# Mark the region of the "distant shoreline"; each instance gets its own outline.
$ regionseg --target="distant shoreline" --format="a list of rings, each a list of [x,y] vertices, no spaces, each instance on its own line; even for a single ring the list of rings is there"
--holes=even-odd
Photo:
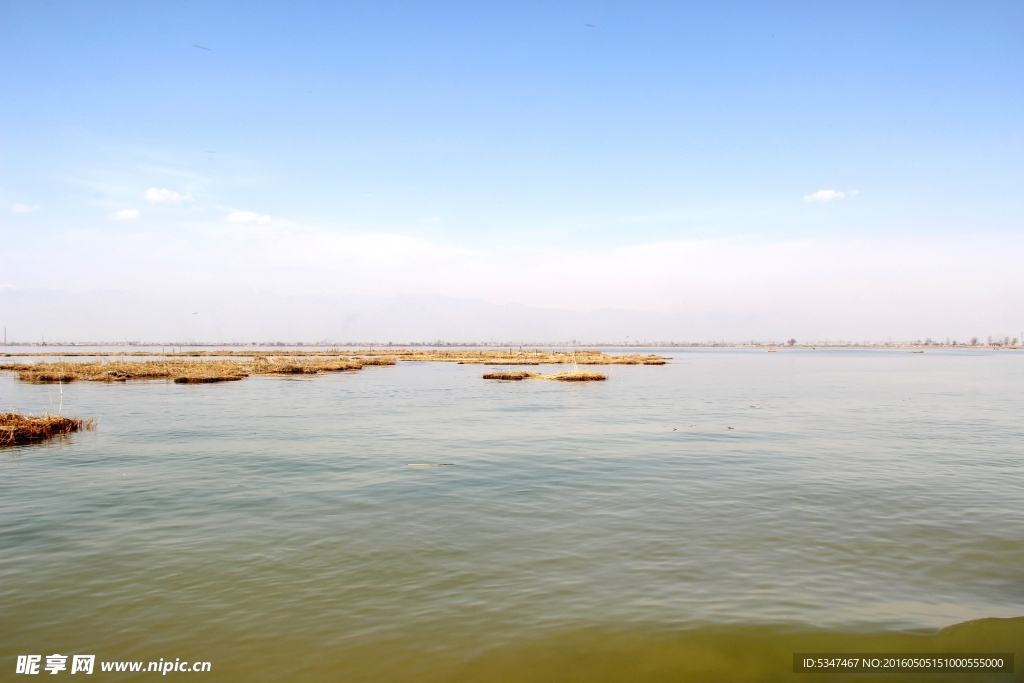
[[[1016,339],[1011,341],[943,342],[928,341],[872,342],[827,341],[795,343],[763,341],[745,342],[676,342],[672,341],[633,343],[595,342],[578,343],[562,342],[447,342],[443,341],[425,342],[314,342],[58,342],[10,342],[0,345],[0,355],[6,355],[4,350],[16,348],[132,348],[191,349],[214,348],[247,349],[390,349],[413,348],[516,348],[575,349],[598,348],[636,349],[697,348],[777,349],[937,349],[1021,350],[1024,346]]]

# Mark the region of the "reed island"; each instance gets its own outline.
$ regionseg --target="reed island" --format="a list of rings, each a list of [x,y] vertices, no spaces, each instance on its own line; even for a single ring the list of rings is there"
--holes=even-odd
[[[577,370],[546,375],[534,372],[491,372],[484,376],[489,379],[550,379],[560,381],[589,381],[607,379],[602,373],[578,370],[578,366],[615,365],[664,365],[667,361],[661,356],[636,354],[613,355],[594,350],[560,351],[514,349],[446,350],[370,349],[352,353],[336,350],[285,350],[268,353],[225,350],[209,350],[168,353],[141,352],[125,353],[102,351],[91,352],[3,354],[7,358],[22,356],[43,357],[47,360],[0,363],[0,371],[15,372],[21,381],[36,383],[66,383],[79,381],[122,382],[133,380],[161,380],[184,384],[236,381],[252,376],[288,376],[357,371],[369,366],[390,366],[400,362],[446,362],[464,364],[514,366],[573,365]]]
[[[246,359],[238,358],[162,358],[155,360],[125,360],[121,359],[89,361],[45,361],[33,363],[0,363],[0,370],[15,372],[20,380],[35,383],[68,383],[78,381],[120,382],[131,380],[163,380],[181,384],[224,382],[241,380],[253,375],[313,375],[321,373],[355,371],[369,365],[395,365],[394,358],[378,358],[354,359],[342,357],[274,357],[257,356]]]
[[[574,370],[546,375],[541,373],[525,371],[492,371],[483,375],[483,379],[518,381],[529,379],[541,379],[567,382],[578,381],[603,381],[607,379],[607,375],[596,372]]]
[[[40,416],[25,415],[9,412],[0,414],[0,447],[21,445],[44,442],[53,438],[67,435],[73,432],[93,429],[95,425],[94,420],[65,417],[61,415],[47,414]]]

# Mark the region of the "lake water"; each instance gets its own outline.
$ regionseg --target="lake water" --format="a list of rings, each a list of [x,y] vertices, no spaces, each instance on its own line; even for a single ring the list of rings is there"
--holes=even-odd
[[[205,660],[213,664],[203,680],[320,681],[791,680],[794,651],[1015,652],[1024,656],[1024,351],[801,350],[666,350],[668,366],[610,366],[606,383],[497,382],[480,379],[486,366],[410,363],[300,379],[258,377],[215,385],[77,383],[63,386],[63,413],[98,418],[98,428],[55,445],[0,450],[0,671],[13,672],[17,654],[88,653],[104,660]],[[41,413],[60,403],[58,387],[25,384],[0,374],[0,403]],[[977,675],[943,678],[915,675],[907,680],[988,680]],[[989,679],[1024,681],[1024,660],[1013,673]],[[130,674],[100,673],[101,678],[133,679]]]

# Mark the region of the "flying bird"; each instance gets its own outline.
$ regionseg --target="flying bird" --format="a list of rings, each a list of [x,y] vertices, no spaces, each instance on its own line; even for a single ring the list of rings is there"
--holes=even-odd
[[[584,26],[592,28],[596,27],[596,25],[588,23],[585,23]]]
[[[208,51],[212,51],[211,48],[196,44],[191,44],[193,47],[204,50]]]

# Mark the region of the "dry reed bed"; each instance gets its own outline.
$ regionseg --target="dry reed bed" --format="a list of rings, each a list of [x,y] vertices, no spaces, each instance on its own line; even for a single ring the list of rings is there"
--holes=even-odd
[[[454,362],[464,364],[537,365],[559,364],[594,365],[665,365],[666,359],[660,356],[635,354],[621,355],[613,355],[594,350],[561,351],[513,350],[488,349],[480,351],[458,350],[453,351],[433,350],[409,350],[389,351],[388,354],[401,361],[436,362]],[[373,350],[364,353],[371,354],[377,353]]]
[[[342,358],[314,358],[296,357],[282,358],[259,356],[246,361],[220,359],[202,360],[182,359],[141,361],[79,362],[47,362],[27,364],[17,363],[0,364],[0,370],[16,372],[20,380],[35,383],[51,383],[81,381],[97,381],[112,382],[132,380],[166,380],[178,383],[206,383],[241,380],[252,375],[276,376],[291,375],[308,375],[329,372],[356,371],[368,365],[394,365],[394,359],[381,357],[364,359]]]
[[[535,372],[523,371],[493,371],[483,375],[484,379],[519,381],[527,379],[539,379],[559,381],[603,381],[607,379],[607,375],[591,371],[568,371],[547,375]]]
[[[346,353],[336,350],[282,350],[271,353],[256,351],[218,350],[190,351],[178,353],[136,352],[62,352],[1,354],[9,356],[120,357],[200,358],[215,357],[219,358],[300,357],[334,357],[345,356],[367,365],[378,359],[391,359],[413,362],[451,362],[469,364],[535,365],[554,364],[601,365],[663,365],[667,362],[663,356],[636,354],[614,355],[595,350],[557,351],[512,349],[452,350],[367,349]]]
[[[55,437],[68,435],[73,432],[93,429],[95,425],[95,420],[71,418],[58,415],[48,414],[40,416],[23,415],[9,412],[0,414],[0,446],[10,446],[41,442]]]
[[[243,351],[224,349],[211,350],[163,351],[78,351],[10,352],[0,353],[0,357],[139,357],[184,358],[237,357],[241,358],[296,356],[308,356],[345,357],[362,355],[363,351],[336,349],[317,350],[257,349]]]

